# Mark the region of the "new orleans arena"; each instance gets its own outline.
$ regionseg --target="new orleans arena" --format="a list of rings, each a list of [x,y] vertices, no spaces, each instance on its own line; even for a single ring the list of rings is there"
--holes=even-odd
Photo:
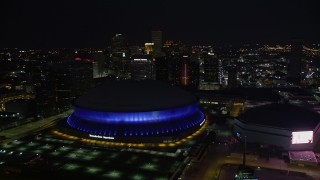
[[[202,127],[205,121],[204,116],[200,109],[199,105],[198,98],[192,94],[179,88],[157,81],[116,81],[109,82],[76,99],[73,105],[73,113],[68,117],[67,122],[70,127],[73,134],[82,137],[98,139],[110,141],[123,142],[175,142],[190,135]]]
[[[270,104],[251,109],[241,115],[235,120],[234,127],[234,132],[238,138],[243,140],[245,136],[248,143],[257,143],[263,145],[267,145],[279,148],[286,151],[295,151],[314,150],[319,143],[320,123],[320,116],[315,112],[296,106],[288,104]]]

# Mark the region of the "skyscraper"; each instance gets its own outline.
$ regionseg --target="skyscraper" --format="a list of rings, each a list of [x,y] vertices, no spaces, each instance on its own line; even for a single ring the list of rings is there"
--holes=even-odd
[[[152,54],[153,50],[154,43],[145,43],[145,45],[144,49],[145,53],[149,55],[150,54]]]
[[[163,56],[155,59],[156,69],[156,80],[158,80],[169,83],[170,82],[169,79],[170,74],[173,74],[171,73],[170,73],[172,69],[169,63],[169,57]]]
[[[111,53],[128,53],[128,44],[126,35],[122,34],[115,34],[111,39]],[[126,55],[127,54],[123,55],[126,56]]]
[[[152,56],[148,55],[136,55],[131,57],[131,79],[136,80],[140,80],[155,79],[155,70],[154,72],[155,67],[154,62]]]
[[[153,53],[154,57],[158,57],[162,56],[162,31],[152,31],[152,42],[154,43],[154,47],[153,51],[154,49]]]
[[[237,71],[236,66],[229,66],[227,70],[228,70],[228,88],[233,88],[237,87]]]
[[[205,51],[201,53],[200,53],[199,57],[200,63],[201,81],[200,79],[199,89],[202,90],[217,90],[221,88],[222,80],[222,66],[221,62],[217,57],[216,53],[213,53],[210,49],[209,51]]]
[[[93,58],[95,62],[93,62],[93,78],[100,78],[105,76],[105,62],[106,58],[103,51],[98,51],[93,54]]]
[[[111,39],[110,57],[108,67],[108,71],[118,79],[129,79],[130,77],[130,69],[129,50],[127,41],[127,37],[123,34],[115,34]]]
[[[175,79],[176,77],[175,82],[176,85],[185,87],[193,89],[193,88],[197,88],[199,83],[199,63],[193,60],[192,61],[188,55],[184,55],[178,59],[177,60],[175,63],[175,70],[176,72]]]
[[[214,53],[210,52],[204,54],[204,81],[207,82],[211,82],[216,84],[220,84],[220,66],[221,66],[218,59]]]

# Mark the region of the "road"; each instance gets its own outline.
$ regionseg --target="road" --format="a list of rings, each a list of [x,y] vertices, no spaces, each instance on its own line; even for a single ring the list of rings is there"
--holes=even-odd
[[[60,119],[65,117],[71,113],[72,111],[71,109],[60,114],[46,118],[33,122],[28,123],[20,126],[8,129],[0,132],[0,136],[5,136],[6,138],[5,140],[0,143],[2,144],[6,144],[27,134],[31,132],[32,132],[47,128],[53,125]]]

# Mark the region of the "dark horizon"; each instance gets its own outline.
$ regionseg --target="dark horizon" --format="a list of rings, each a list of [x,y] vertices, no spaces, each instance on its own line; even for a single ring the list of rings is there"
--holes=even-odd
[[[193,2],[160,0],[156,0],[151,3],[143,0],[137,1],[124,0],[118,1],[93,1],[88,2],[82,1],[35,1],[21,2],[15,0],[4,2],[0,10],[2,27],[0,47],[37,48],[72,48],[95,47],[104,48],[110,45],[110,38],[114,33],[126,33],[130,45],[141,45],[145,42],[151,42],[151,30],[163,30],[163,39],[178,40],[184,43],[192,45],[205,44],[205,45],[228,44],[284,43],[288,43],[294,37],[300,37],[307,43],[320,43],[320,27],[318,26],[320,14],[316,7],[316,2],[310,1],[306,2],[297,0],[288,2],[268,1],[254,1],[250,0],[243,2],[234,1],[214,2],[207,0]]]

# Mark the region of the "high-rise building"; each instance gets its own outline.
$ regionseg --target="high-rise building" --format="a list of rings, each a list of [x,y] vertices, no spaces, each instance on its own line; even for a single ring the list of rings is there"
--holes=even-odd
[[[57,112],[62,112],[71,108],[71,104],[72,102],[75,98],[75,96],[72,90],[72,84],[71,80],[72,74],[72,68],[71,64],[64,62],[65,63],[54,64],[54,68],[55,94],[55,100]]]
[[[301,72],[302,64],[301,60],[302,56],[302,40],[300,39],[294,39],[291,46],[291,52],[287,68],[287,80],[295,85],[299,85],[300,84],[301,76]]]
[[[199,67],[199,63],[190,59],[191,58],[187,55],[183,55],[180,59],[176,59],[175,66],[176,75],[175,82],[176,85],[183,86],[189,88],[197,88],[199,84],[199,71],[200,71]]]
[[[170,82],[169,79],[170,73],[169,73],[171,69],[170,66],[169,62],[169,58],[167,56],[163,56],[161,57],[155,58],[156,70],[156,80],[158,80],[169,83]]]
[[[127,41],[127,37],[123,34],[115,34],[111,39],[110,56],[108,64],[108,72],[113,75],[119,79],[130,79],[130,61],[129,57],[130,57],[129,53],[129,49]]]
[[[122,34],[115,34],[111,39],[111,53],[128,53],[128,44],[126,35]],[[129,56],[126,54],[124,54],[124,56]]]
[[[79,57],[70,59],[71,55],[62,61],[53,64],[54,69],[55,87],[55,95],[57,111],[60,112],[70,109],[72,103],[75,98],[82,95],[92,88],[94,84],[93,80],[93,76],[92,61],[83,60]]]
[[[201,47],[201,48],[198,53],[194,53],[194,54],[198,54],[197,58],[199,59],[200,65],[200,76],[199,89],[202,90],[217,90],[221,88],[222,80],[222,65],[221,60],[218,59],[216,53],[212,53],[211,46],[207,51],[206,47]]]
[[[205,82],[211,82],[216,84],[220,84],[220,70],[221,66],[219,62],[219,60],[214,53],[210,52],[204,54],[204,76],[203,78]]]
[[[154,49],[153,53],[154,57],[158,57],[162,56],[162,31],[152,31],[152,41],[154,44]]]
[[[95,62],[93,64],[93,78],[99,78],[104,77],[106,76],[105,71],[105,64],[106,58],[103,51],[98,51],[93,54],[93,59]]]
[[[134,80],[145,80],[150,79],[154,80],[155,78],[155,67],[153,58],[149,55],[136,55],[131,57],[131,79]]]
[[[33,73],[32,80],[34,82],[36,101],[36,110],[37,116],[41,117],[45,117],[50,116],[54,114],[56,109],[55,98],[55,81],[54,74],[52,68],[46,65],[42,65],[40,66],[34,66],[32,69]]]
[[[228,82],[228,88],[233,88],[237,87],[237,70],[235,66],[232,66],[228,67],[228,79],[227,84]]]
[[[148,55],[153,53],[153,49],[154,43],[145,43],[145,49],[144,50],[147,55],[148,53]]]

